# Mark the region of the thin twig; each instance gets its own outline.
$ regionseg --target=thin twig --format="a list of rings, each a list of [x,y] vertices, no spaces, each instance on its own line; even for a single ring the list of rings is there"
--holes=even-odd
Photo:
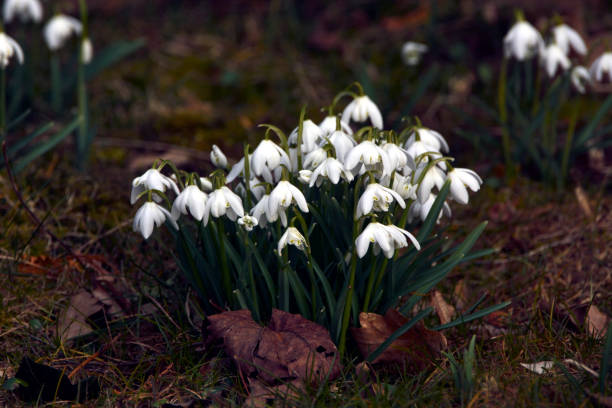
[[[87,358],[76,367],[67,375],[68,379],[72,379],[82,368],[90,362],[99,357],[109,346],[115,342],[117,338],[122,334],[120,332],[108,342],[103,345],[98,351]]]

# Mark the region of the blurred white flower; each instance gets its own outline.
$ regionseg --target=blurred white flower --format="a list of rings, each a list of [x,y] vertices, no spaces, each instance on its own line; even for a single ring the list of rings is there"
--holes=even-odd
[[[595,60],[590,67],[589,71],[591,78],[601,83],[604,79],[604,75],[608,74],[608,80],[612,82],[612,50],[604,53]]]
[[[160,227],[167,219],[175,229],[179,229],[175,221],[167,210],[161,206],[153,202],[148,201],[144,203],[142,207],[136,212],[133,224],[133,232],[140,232],[146,240],[152,234],[154,226]]]
[[[571,48],[572,49],[579,54],[586,55],[587,51],[586,45],[580,35],[572,28],[565,24],[560,24],[553,28],[553,34],[555,43],[562,49],[565,54],[569,54]]]
[[[450,197],[461,204],[467,204],[469,200],[469,195],[466,186],[474,192],[479,191],[482,180],[478,174],[470,169],[459,168],[455,168],[447,173],[447,179],[450,180]]]
[[[415,168],[415,164],[414,160],[412,156],[408,155],[407,151],[403,149],[397,145],[393,143],[386,143],[382,145],[382,149],[386,152],[390,160],[392,170],[398,170],[402,169],[407,166],[413,169]]]
[[[591,82],[591,77],[588,70],[582,66],[575,66],[571,72],[571,80],[574,87],[578,92],[584,94],[586,91],[586,85]]]
[[[22,64],[24,60],[23,52],[21,48],[17,42],[3,32],[0,31],[0,68],[5,69],[8,65],[12,57],[15,56],[20,64]]]
[[[401,51],[402,58],[407,65],[413,66],[417,65],[420,61],[422,56],[428,49],[427,45],[421,43],[408,41],[404,44]]]
[[[306,155],[302,166],[306,169],[313,169],[319,166],[319,164],[323,162],[328,156],[326,151],[322,148],[316,148],[310,152]]]
[[[258,176],[264,176],[265,170],[273,171],[282,164],[291,170],[291,162],[286,152],[279,146],[269,140],[262,140],[254,151],[251,157],[251,171]]]
[[[392,189],[398,193],[404,200],[409,199],[416,200],[416,190],[417,186],[411,184],[409,176],[404,176],[398,173],[395,173],[393,183]]]
[[[201,187],[203,191],[208,192],[212,191],[213,187],[212,182],[206,177],[200,177],[200,181]]]
[[[226,178],[226,183],[230,183],[235,180],[239,176],[244,176],[244,162],[245,160],[244,157],[234,165],[228,174]],[[272,172],[267,167],[263,167],[261,176],[267,183],[274,183],[274,178]],[[249,155],[249,160],[251,172],[250,175],[251,179],[255,177],[252,168],[253,155]]]
[[[165,192],[167,188],[171,188],[177,195],[180,193],[176,183],[171,178],[164,175],[156,169],[151,168],[142,175],[133,179],[132,184],[130,203],[134,204],[141,193],[147,190],[157,190],[163,192]],[[159,198],[154,193],[153,197],[157,201]]]
[[[37,23],[41,21],[43,16],[43,9],[39,0],[5,0],[3,9],[4,23],[10,23],[16,15],[18,16],[22,22],[32,21]]]
[[[446,141],[442,135],[438,132],[434,130],[428,128],[422,127],[418,127],[412,132],[409,137],[406,141],[404,145],[407,149],[412,145],[419,140],[425,145],[431,147],[425,151],[449,152],[449,147]]]
[[[82,40],[81,47],[81,54],[82,62],[85,64],[89,64],[91,61],[93,57],[93,46],[91,40],[87,37]]]
[[[311,170],[300,170],[298,173],[298,179],[301,183],[306,184],[308,184],[309,183],[313,173]]]
[[[428,199],[434,186],[439,190],[444,185],[445,179],[445,174],[441,169],[436,166],[429,166],[426,164],[421,164],[417,169],[414,177],[415,183],[420,182],[417,188],[417,196],[420,203],[425,203]]]
[[[543,40],[540,33],[529,23],[526,21],[517,21],[506,35],[503,42],[504,46],[504,54],[506,58],[513,57],[520,61],[531,58],[537,54],[543,46]]]
[[[328,116],[323,119],[323,121],[319,124],[319,128],[323,131],[324,135],[329,135],[336,131],[337,123],[337,116]],[[345,122],[340,119],[340,127],[342,131],[349,135],[353,134],[351,127]]]
[[[374,244],[374,251],[376,255],[381,249],[385,256],[389,259],[393,257],[396,248],[400,248],[408,246],[408,242],[406,238],[409,238],[413,245],[420,251],[420,245],[414,236],[405,230],[393,225],[386,225],[376,222],[370,222],[355,241],[357,254],[359,258],[363,258],[367,252],[370,244]]]
[[[251,210],[251,214],[258,220],[258,225],[263,228],[268,222],[272,223],[277,221],[280,216],[283,227],[287,225],[287,219],[286,214],[284,209],[279,209],[279,211],[275,213],[268,214],[267,210],[268,208],[269,195],[265,194]]]
[[[312,151],[317,148],[318,141],[320,141],[324,134],[323,130],[311,120],[303,120],[302,139],[302,153],[308,153]],[[288,141],[290,145],[297,145],[298,135],[299,126],[292,131],[289,137]]]
[[[189,211],[196,220],[201,221],[203,217],[207,199],[207,194],[203,192],[195,185],[189,185],[175,198],[171,210],[172,219],[177,220],[181,214],[185,214]]]
[[[282,211],[295,203],[302,212],[307,213],[309,212],[308,206],[305,198],[302,192],[296,187],[289,182],[284,180],[279,182],[270,194],[266,211],[266,213],[268,220],[274,219],[278,216],[280,211]]]
[[[45,25],[43,33],[47,44],[51,51],[58,51],[72,34],[80,34],[82,30],[82,25],[80,21],[72,17],[61,14],[57,14],[49,20],[49,22]]]
[[[569,59],[561,47],[554,43],[552,43],[545,47],[540,54],[540,61],[542,66],[544,66],[549,77],[552,78],[558,70],[565,71],[569,69],[571,65],[571,63]]]
[[[328,178],[333,184],[337,184],[342,176],[347,182],[353,181],[353,174],[345,169],[344,165],[336,159],[330,157],[323,161],[312,173],[310,179],[309,186],[313,187],[316,182],[317,187],[321,185],[323,178]]]
[[[390,175],[392,173],[393,169],[391,161],[386,151],[371,141],[366,140],[351,149],[346,156],[344,162],[346,169],[352,171],[358,167],[361,164],[365,165],[368,170],[372,170],[381,171],[381,175],[382,177]]]
[[[329,136],[329,140],[333,146],[335,150],[336,154],[336,158],[342,162],[345,162],[345,158],[350,150],[355,146],[356,142],[351,136],[346,133],[342,131],[335,131]]]
[[[356,122],[364,122],[369,118],[373,126],[379,129],[383,129],[383,119],[380,111],[374,102],[366,95],[362,95],[354,98],[347,106],[344,110],[341,119],[343,122],[350,123],[351,119]]]
[[[288,245],[292,245],[303,252],[307,246],[306,240],[302,234],[294,227],[288,227],[284,234],[281,237],[278,243],[277,249],[279,256],[281,253],[283,248],[284,248]]]
[[[226,215],[230,220],[234,221],[239,217],[244,216],[244,211],[241,199],[227,187],[225,186],[213,191],[208,197],[204,211],[203,220],[204,225],[208,225],[209,216],[211,215],[216,218]]]
[[[355,220],[359,219],[362,216],[368,214],[373,211],[381,212],[382,211],[386,212],[389,208],[389,206],[394,200],[403,208],[405,208],[405,203],[402,197],[395,191],[385,187],[377,183],[373,183],[368,185],[358,201],[355,216]]]
[[[246,231],[252,231],[254,227],[258,225],[258,221],[257,218],[248,215],[244,215],[244,216],[238,219],[237,222],[240,225],[244,227]]]
[[[212,145],[212,150],[210,154],[210,159],[214,166],[218,168],[223,168],[223,169],[227,168],[227,159],[225,155],[219,147],[215,144]]]
[[[427,217],[438,195],[431,193],[427,199],[424,203],[421,203],[417,200],[413,202],[410,208],[409,213],[409,221],[412,221],[415,217],[419,217],[421,221],[424,221]],[[452,215],[450,207],[446,201],[445,201],[438,215],[437,219],[438,223],[443,214],[449,217]]]

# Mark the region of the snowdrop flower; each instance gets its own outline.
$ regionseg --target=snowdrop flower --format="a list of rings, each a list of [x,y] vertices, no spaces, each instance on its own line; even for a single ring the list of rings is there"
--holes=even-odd
[[[319,128],[322,130],[324,135],[329,135],[333,133],[333,132],[337,130],[337,117],[332,115],[331,115],[324,118],[323,121],[319,124]],[[349,125],[345,121],[340,120],[340,127],[342,131],[349,135],[353,135],[353,132]]]
[[[167,210],[161,206],[153,202],[150,201],[143,204],[143,205],[136,213],[133,223],[133,231],[141,233],[146,240],[152,234],[154,226],[160,227],[167,219],[175,229],[179,229],[175,221]]]
[[[358,258],[363,258],[367,252],[370,244],[374,244],[374,251],[376,255],[381,249],[385,256],[389,259],[393,257],[396,248],[400,248],[408,246],[407,238],[409,238],[413,245],[420,251],[420,245],[414,236],[407,231],[393,225],[386,225],[376,222],[371,222],[356,239],[355,242]]]
[[[353,138],[346,133],[342,131],[335,131],[329,136],[329,140],[333,146],[336,152],[336,158],[342,162],[344,162],[347,155],[350,150],[354,147],[356,143]]]
[[[602,82],[604,79],[604,75],[607,74],[610,81],[612,81],[612,50],[604,53],[594,61],[589,69],[590,76],[598,82]]]
[[[224,186],[215,190],[209,195],[204,211],[203,220],[204,225],[207,225],[210,215],[216,218],[226,215],[230,220],[234,221],[239,217],[244,217],[244,211],[242,202],[239,196],[233,193],[228,187]]]
[[[310,178],[309,186],[313,187],[316,182],[317,187],[321,185],[323,178],[327,178],[334,184],[338,184],[342,176],[347,182],[351,182],[353,179],[353,174],[345,169],[344,165],[341,162],[334,158],[328,158],[314,170]]]
[[[195,185],[189,185],[176,197],[171,209],[171,215],[174,220],[178,220],[180,214],[185,214],[189,211],[196,220],[201,221],[203,217],[208,196]]]
[[[163,192],[165,192],[167,188],[171,188],[178,195],[180,192],[175,182],[171,178],[164,175],[156,169],[151,168],[142,175],[133,179],[132,184],[132,188],[130,201],[131,205],[135,203],[141,193],[147,190],[157,190]],[[155,194],[153,197],[159,199]]]
[[[354,98],[346,107],[343,112],[341,120],[343,122],[349,123],[351,119],[356,122],[364,122],[369,118],[373,126],[379,129],[383,129],[383,119],[380,111],[374,102],[366,95],[362,95]]]
[[[3,32],[0,31],[0,68],[5,69],[8,65],[12,57],[15,56],[20,64],[22,64],[24,60],[23,52],[21,48],[17,42]]]
[[[302,152],[307,153],[313,151],[317,146],[317,144],[324,134],[323,130],[317,125],[309,119],[303,121],[302,125]],[[288,141],[290,145],[297,145],[298,135],[299,126],[292,131],[289,137]]]
[[[292,245],[303,252],[307,246],[306,240],[302,234],[294,227],[288,227],[284,234],[281,237],[278,243],[277,249],[279,256],[281,253],[283,248],[284,248],[288,245]]]
[[[245,160],[244,157],[234,165],[228,174],[226,178],[226,183],[230,183],[235,180],[238,176],[243,175],[244,169],[244,162]],[[261,177],[268,183],[274,183],[274,177],[271,171],[267,167],[263,167]],[[249,161],[251,170],[252,168],[252,155],[249,155]],[[254,176],[253,172],[251,171],[250,177],[253,178]]]
[[[404,44],[402,48],[401,54],[404,61],[407,65],[413,66],[417,65],[420,61],[422,56],[428,49],[427,45],[415,42],[411,42],[409,41]]]
[[[269,140],[262,140],[251,156],[251,169],[255,175],[262,176],[267,168],[271,172],[282,164],[283,164],[290,169],[291,165],[290,160],[286,152],[279,146]]]
[[[298,173],[298,179],[301,183],[306,184],[308,184],[309,183],[313,173],[311,170],[300,170]]]
[[[17,14],[22,22],[32,21],[37,23],[41,21],[43,16],[43,11],[42,6],[39,0],[5,0],[3,11],[4,21],[9,24]]]
[[[411,184],[409,176],[403,176],[399,173],[395,173],[393,183],[392,189],[395,191],[405,200],[407,199],[416,200],[417,196],[416,195],[416,190],[417,186]]]
[[[269,195],[265,194],[252,209],[251,213],[258,221],[258,225],[263,228],[268,222],[272,223],[277,221],[280,216],[282,225],[287,226],[287,219],[286,214],[284,209],[279,209],[278,213],[272,213],[268,214],[267,211],[268,207]]]
[[[450,180],[450,196],[456,201],[461,204],[468,204],[469,197],[466,186],[474,192],[478,191],[482,182],[482,180],[478,174],[470,169],[459,168],[455,168],[447,173],[447,179]]]
[[[321,148],[318,148],[313,150],[306,155],[303,164],[304,169],[313,169],[319,166],[319,164],[323,162],[327,157],[327,153],[325,149]]]
[[[344,163],[347,169],[352,171],[354,169],[360,164],[364,164],[369,169],[382,170],[382,176],[389,175],[392,173],[393,169],[392,164],[387,152],[373,142],[367,140],[352,148],[346,156]]]
[[[542,50],[541,55],[541,64],[544,66],[549,77],[552,78],[560,67],[561,71],[565,71],[570,68],[571,64],[570,60],[560,46],[554,43],[552,43]]]
[[[409,215],[409,222],[413,219],[418,216],[423,222],[427,217],[438,195],[431,193],[427,199],[424,203],[420,203],[418,200],[413,202],[410,208]],[[451,211],[450,207],[446,201],[445,201],[441,210],[437,218],[438,223],[443,214],[449,217],[451,216]]]
[[[395,191],[376,183],[373,183],[368,185],[358,202],[355,215],[355,220],[359,219],[362,216],[368,214],[373,210],[379,212],[384,211],[388,211],[390,205],[394,200],[403,208],[405,208],[405,203],[402,197]]]
[[[523,61],[536,55],[543,46],[543,40],[540,34],[531,24],[526,21],[517,21],[503,39],[504,49],[504,54],[506,58],[513,57],[520,61]]]
[[[560,24],[553,28],[553,34],[555,43],[562,49],[565,54],[569,54],[571,48],[578,53],[582,55],[586,55],[587,51],[587,47],[580,35],[572,28],[565,24]]]
[[[591,83],[591,78],[589,72],[585,67],[581,66],[575,66],[571,72],[571,80],[574,87],[578,92],[584,94],[586,90],[586,84]]]
[[[244,215],[244,216],[238,219],[237,222],[240,225],[244,227],[246,231],[252,231],[254,227],[258,225],[258,221],[257,218],[248,215]]]
[[[443,171],[436,166],[431,166],[424,164],[418,167],[414,176],[414,181],[421,180],[417,188],[417,196],[420,203],[425,203],[428,199],[434,186],[440,190],[444,184],[445,180],[445,175]],[[423,174],[424,170],[427,173]]]
[[[214,166],[218,168],[223,168],[223,169],[227,168],[227,159],[226,157],[219,147],[215,144],[213,144],[211,153],[210,154],[210,159]]]
[[[83,63],[88,65],[91,61],[93,57],[93,46],[91,40],[87,37],[85,38],[84,38],[81,44],[81,58]]]
[[[287,181],[280,181],[270,194],[267,205],[266,213],[268,220],[274,219],[278,216],[280,211],[282,211],[295,203],[303,213],[308,213],[309,211],[305,197],[299,189]]]
[[[82,30],[82,25],[80,21],[72,17],[61,14],[58,14],[51,18],[44,28],[44,36],[48,46],[51,51],[58,51],[72,34],[80,34]]]
[[[200,177],[200,181],[201,187],[203,191],[208,192],[212,191],[213,187],[212,182],[206,177]]]
[[[426,151],[449,152],[449,147],[446,141],[442,135],[438,132],[434,130],[427,128],[423,127],[419,127],[414,129],[414,130],[406,141],[404,145],[407,149],[416,142],[421,141],[425,145],[430,146],[430,149]]]
[[[390,160],[392,170],[398,170],[402,169],[407,166],[413,169],[415,168],[415,163],[413,158],[403,149],[397,145],[393,143],[385,143],[382,148],[387,154]]]

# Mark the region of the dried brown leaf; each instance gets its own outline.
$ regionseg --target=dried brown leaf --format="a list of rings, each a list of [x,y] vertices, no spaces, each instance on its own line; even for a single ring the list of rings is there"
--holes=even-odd
[[[60,315],[58,322],[58,333],[61,339],[65,342],[76,337],[91,333],[93,329],[87,321],[89,317],[103,309],[103,304],[94,296],[89,291],[83,290],[71,297],[69,305]]]
[[[431,295],[431,304],[439,318],[441,324],[446,324],[450,322],[453,318],[456,312],[454,307],[447,302],[442,295],[441,291],[435,290]]]
[[[595,305],[591,305],[588,311],[587,315],[585,319],[585,324],[588,333],[594,337],[598,338],[603,336],[606,332],[610,318],[605,314]]]
[[[587,218],[591,219],[593,218],[593,214],[589,203],[588,198],[585,192],[582,188],[581,186],[577,186],[574,191],[575,193],[576,198],[580,207],[584,214]]]

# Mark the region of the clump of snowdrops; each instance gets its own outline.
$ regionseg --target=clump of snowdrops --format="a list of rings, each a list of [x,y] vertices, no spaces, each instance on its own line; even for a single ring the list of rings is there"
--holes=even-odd
[[[245,145],[244,156],[230,168],[226,156],[214,145],[210,159],[218,168],[206,177],[179,170],[169,161],[158,161],[141,176],[133,179],[131,203],[142,202],[134,218],[133,228],[148,240],[156,226],[167,225],[174,239],[171,246],[181,269],[202,300],[207,311],[213,313],[221,308],[250,309],[255,320],[264,321],[272,308],[296,312],[327,327],[342,353],[345,349],[347,329],[350,324],[357,324],[359,312],[383,312],[393,306],[405,314],[458,263],[484,253],[467,254],[485,225],[478,226],[461,244],[444,239],[440,229],[433,233],[441,217],[451,217],[451,202],[468,205],[470,191],[478,191],[483,181],[474,171],[454,166],[447,142],[441,134],[424,126],[418,121],[399,131],[384,129],[383,116],[375,104],[356,82],[337,96],[327,111],[328,115],[318,124],[307,118],[303,108],[296,127],[288,136],[274,125],[260,125],[263,138],[254,149]],[[339,117],[334,114],[336,107],[346,99],[351,99]]]

